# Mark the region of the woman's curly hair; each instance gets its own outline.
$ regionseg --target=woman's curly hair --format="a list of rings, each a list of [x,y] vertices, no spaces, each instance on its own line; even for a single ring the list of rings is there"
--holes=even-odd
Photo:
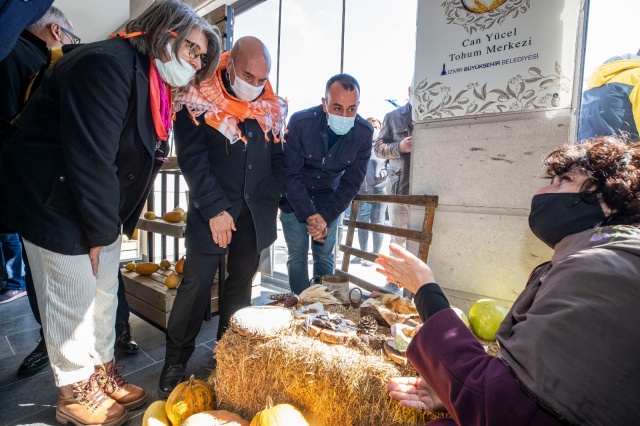
[[[552,152],[544,159],[544,166],[549,177],[561,176],[572,170],[579,171],[587,175],[589,179],[584,183],[581,192],[591,195],[596,194],[613,212],[605,223],[609,225],[617,224],[640,225],[640,143],[626,143],[624,139],[608,136],[588,140],[581,144],[567,145]]]

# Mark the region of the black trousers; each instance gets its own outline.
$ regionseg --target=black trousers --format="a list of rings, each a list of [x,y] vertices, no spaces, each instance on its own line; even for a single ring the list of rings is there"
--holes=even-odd
[[[170,364],[187,363],[195,348],[195,341],[210,305],[212,284],[223,254],[207,254],[187,249],[182,282],[179,286],[167,326],[166,363]],[[250,305],[252,281],[258,268],[260,254],[257,248],[255,225],[246,205],[235,224],[237,230],[233,234],[228,253],[227,266],[228,275],[219,291],[219,325],[216,338],[220,339],[228,327],[230,318],[237,310]]]

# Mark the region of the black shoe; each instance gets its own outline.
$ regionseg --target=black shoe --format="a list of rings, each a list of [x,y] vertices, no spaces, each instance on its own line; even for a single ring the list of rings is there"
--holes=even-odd
[[[49,359],[47,350],[44,339],[41,339],[37,346],[23,361],[18,370],[18,375],[25,375],[32,374],[43,369],[44,368],[49,365]]]
[[[186,368],[185,364],[169,364],[165,363],[159,381],[159,396],[163,398],[167,398],[178,384],[185,380],[185,372]]]
[[[124,322],[116,325],[116,338],[114,348],[123,352],[127,353],[136,354],[139,350],[138,344],[132,339],[131,334],[131,326],[128,322]]]

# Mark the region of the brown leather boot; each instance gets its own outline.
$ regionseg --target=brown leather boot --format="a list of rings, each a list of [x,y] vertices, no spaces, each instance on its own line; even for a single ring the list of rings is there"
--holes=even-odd
[[[63,425],[69,422],[77,426],[95,425],[112,426],[118,426],[123,424],[126,419],[127,411],[119,404],[105,394],[97,382],[98,374],[94,372],[88,380],[65,386],[59,388],[59,394],[56,412],[56,420]]]
[[[134,409],[142,405],[146,402],[146,392],[141,388],[129,383],[119,374],[119,370],[122,366],[113,364],[113,362],[109,362],[102,366],[96,366],[96,372],[100,374],[99,382],[100,386],[109,397],[113,399],[126,409],[129,410]]]

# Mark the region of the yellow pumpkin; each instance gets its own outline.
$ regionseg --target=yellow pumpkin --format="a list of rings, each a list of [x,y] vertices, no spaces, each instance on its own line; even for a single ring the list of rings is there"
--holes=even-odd
[[[142,262],[137,264],[136,264],[134,269],[136,273],[140,274],[141,275],[148,275],[156,272],[160,269],[160,265],[150,262]]]
[[[182,422],[192,415],[200,412],[213,410],[215,407],[213,388],[208,384],[202,380],[196,379],[191,375],[190,379],[177,385],[167,399],[165,407],[166,413],[172,425],[177,426],[182,424]]]
[[[142,422],[142,426],[171,426],[166,414],[165,407],[166,404],[165,401],[155,401],[148,407],[144,414]]]
[[[250,426],[310,426],[304,417],[296,408],[289,404],[279,404],[272,407],[271,398],[268,398],[267,407],[255,415],[251,422]]]
[[[176,223],[181,221],[182,219],[183,212],[177,211],[172,211],[164,214],[162,217],[163,220],[170,223]]]
[[[181,426],[250,426],[248,421],[247,421],[237,414],[224,410],[218,410],[214,411],[207,411],[195,414],[189,417]]]
[[[165,285],[169,288],[173,289],[177,287],[180,283],[180,279],[179,279],[177,274],[173,273],[172,273],[166,277],[165,281]]]

